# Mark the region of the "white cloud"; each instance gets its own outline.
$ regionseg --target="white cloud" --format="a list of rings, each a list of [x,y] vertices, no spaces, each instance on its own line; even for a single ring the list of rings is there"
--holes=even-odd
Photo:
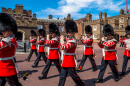
[[[64,19],[62,18],[67,17],[67,14],[70,13],[72,18],[76,19],[85,17],[85,16],[87,12],[88,14],[88,10],[91,14],[91,9],[93,9],[94,7],[95,11],[99,10],[100,11],[108,10],[109,11],[114,11],[119,12],[119,11],[121,8],[122,6],[123,8],[122,3],[125,1],[119,1],[117,2],[116,0],[116,2],[112,0],[60,0],[58,3],[59,7],[56,9],[50,8],[44,9],[39,12],[37,12],[37,14],[38,18],[42,18],[43,15],[47,15],[52,14],[52,15],[57,17],[58,15],[58,17]],[[97,13],[92,13],[94,18],[92,19],[95,19],[97,17],[98,13],[96,14]],[[80,13],[80,11],[83,9],[87,9],[86,13]]]

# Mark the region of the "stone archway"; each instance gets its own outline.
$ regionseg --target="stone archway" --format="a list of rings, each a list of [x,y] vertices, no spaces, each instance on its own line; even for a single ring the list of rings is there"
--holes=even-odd
[[[114,37],[118,42],[119,40],[119,34],[116,33],[114,36]]]
[[[19,30],[18,28],[18,31],[15,35],[15,36],[17,40],[21,40],[24,41],[25,39],[25,32],[23,30]]]

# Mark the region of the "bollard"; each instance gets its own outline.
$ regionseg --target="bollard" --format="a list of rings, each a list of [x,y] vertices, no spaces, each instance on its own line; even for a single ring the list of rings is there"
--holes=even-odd
[[[24,44],[24,51],[26,54],[26,41]]]

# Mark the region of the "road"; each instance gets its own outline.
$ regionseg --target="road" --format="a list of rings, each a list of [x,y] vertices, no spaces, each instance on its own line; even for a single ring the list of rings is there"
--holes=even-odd
[[[20,72],[22,73],[26,73],[27,71],[29,74],[28,79],[29,80],[25,81],[21,78],[19,80],[22,84],[24,86],[58,86],[59,80],[59,75],[58,71],[54,65],[53,63],[50,69],[47,77],[49,78],[42,80],[38,80],[37,76],[41,75],[41,73],[43,69],[45,66],[45,64],[43,60],[39,62],[39,64],[37,68],[32,68],[31,65],[33,65],[34,61],[35,61],[36,57],[37,56],[33,55],[30,61],[31,62],[27,62],[26,63],[25,58],[27,58],[28,54],[16,54],[16,58],[18,67]],[[126,75],[125,77],[120,77],[120,81],[116,82],[114,80],[114,76],[113,78],[112,72],[109,66],[107,66],[107,68],[103,78],[103,83],[95,84],[94,85],[94,80],[96,80],[98,76],[100,68],[102,56],[102,52],[100,48],[98,47],[96,43],[94,43],[94,50],[97,56],[98,57],[94,58],[96,62],[98,70],[96,72],[92,72],[92,67],[90,63],[89,59],[87,59],[83,68],[83,71],[81,72],[77,72],[78,74],[85,84],[85,86],[130,86],[129,83],[130,85],[130,62],[128,62],[127,70]],[[120,45],[118,43],[117,48],[118,59],[117,61],[119,65],[118,71],[121,72],[122,69],[123,59],[124,48],[118,46]],[[78,45],[76,52],[76,56],[79,64],[80,60],[81,61],[84,48],[84,46],[82,45]],[[75,84],[74,82],[68,74],[67,80],[66,78],[65,86],[75,86]],[[7,82],[6,85],[7,86],[9,86]]]

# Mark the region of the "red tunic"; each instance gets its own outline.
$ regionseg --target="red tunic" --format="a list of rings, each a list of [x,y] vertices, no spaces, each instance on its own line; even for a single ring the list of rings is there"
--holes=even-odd
[[[35,50],[36,48],[36,40],[37,42],[36,38],[34,38],[30,40],[31,46],[31,50]]]
[[[93,53],[92,45],[93,43],[93,39],[91,37],[87,37],[89,38],[84,38],[86,39],[82,40],[82,42],[85,46],[85,51],[82,53],[85,55],[92,55]]]
[[[0,77],[6,77],[11,76],[17,74],[18,71],[14,60],[15,57],[14,56],[16,51],[17,45],[17,43],[15,38],[13,35],[7,38],[3,38],[1,42],[0,43]]]
[[[72,38],[68,40],[66,44],[60,44],[62,50],[66,51],[65,52],[62,63],[62,67],[76,67],[75,59],[74,54],[75,56],[76,45],[77,47],[76,39]]]
[[[117,42],[114,38],[110,40],[105,40],[107,41],[103,42],[103,44],[99,44],[100,49],[101,48],[104,48],[103,55],[103,59],[106,60],[116,60],[117,59],[117,55],[116,54],[115,49]]]
[[[45,42],[45,38],[41,38],[40,40],[37,40],[38,48],[38,52],[45,52],[44,48],[45,44],[44,46]]]
[[[130,57],[130,50],[127,49],[130,49],[130,39],[127,38],[123,40],[125,47],[124,45],[125,49],[124,54],[125,56]]]
[[[50,40],[46,40],[46,44],[49,45],[50,48],[49,51],[48,59],[59,59],[59,55],[58,50],[59,41],[57,37],[55,37]]]

